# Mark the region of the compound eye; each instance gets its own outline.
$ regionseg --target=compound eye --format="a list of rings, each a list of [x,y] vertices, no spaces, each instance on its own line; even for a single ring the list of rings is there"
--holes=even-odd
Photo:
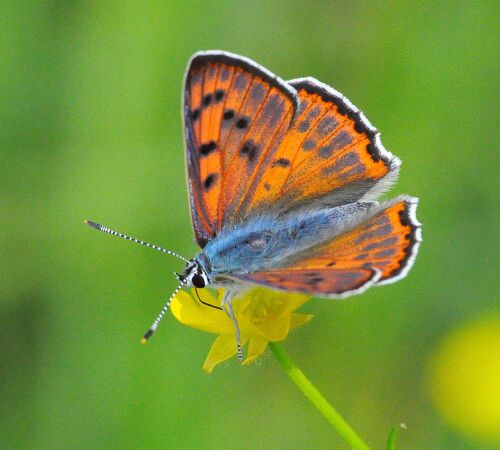
[[[192,278],[192,284],[197,288],[204,288],[205,286],[205,281],[203,277],[201,275],[195,274]]]

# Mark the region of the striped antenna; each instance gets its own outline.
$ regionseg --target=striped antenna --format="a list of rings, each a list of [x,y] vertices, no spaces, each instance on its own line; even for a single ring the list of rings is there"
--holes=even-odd
[[[178,286],[167,301],[153,323],[144,335],[140,342],[144,345],[153,334],[156,330],[161,320],[165,314],[168,310],[171,302],[175,297],[179,291],[184,285],[186,282],[185,280],[181,280],[180,284]]]
[[[165,249],[156,245],[148,243],[130,236],[121,233],[113,230],[109,228],[88,220],[84,220],[84,223],[89,226],[103,232],[134,242],[147,247],[152,248],[163,253],[176,257],[186,262],[190,261],[177,253],[170,250]]]

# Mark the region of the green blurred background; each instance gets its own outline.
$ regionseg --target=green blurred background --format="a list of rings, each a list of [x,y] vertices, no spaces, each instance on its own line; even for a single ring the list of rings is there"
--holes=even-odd
[[[0,449],[60,449],[242,448],[265,449],[346,448],[343,442],[291,384],[269,352],[256,364],[242,368],[235,360],[224,363],[208,376],[200,370],[214,337],[183,326],[169,316],[146,348],[137,342],[177,283],[171,273],[182,268],[178,261],[95,232],[82,225],[85,217],[191,256],[196,252],[190,224],[185,184],[180,104],[182,78],[189,55],[200,49],[224,49],[251,57],[286,79],[310,75],[336,87],[360,107],[383,134],[384,145],[403,160],[400,181],[390,194],[409,193],[421,198],[418,215],[423,225],[424,242],[414,268],[403,282],[376,289],[344,302],[313,300],[302,309],[316,316],[310,324],[292,333],[284,344],[289,353],[352,425],[375,448],[382,448],[392,424],[404,421],[409,428],[400,434],[398,449],[494,449],[500,437],[484,437],[472,426],[448,419],[433,378],[442,341],[457,329],[498,315],[496,286],[498,161],[495,133],[498,116],[497,76],[499,2],[348,2],[304,1],[210,2],[159,2],[11,1],[2,2],[0,96],[1,193],[0,364]],[[495,395],[477,374],[461,381],[480,397]],[[459,400],[458,408],[483,419],[481,407]],[[470,364],[481,368],[483,358]]]

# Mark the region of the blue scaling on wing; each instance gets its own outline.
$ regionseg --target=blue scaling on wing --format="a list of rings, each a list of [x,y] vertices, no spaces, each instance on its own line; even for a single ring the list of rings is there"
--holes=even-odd
[[[358,202],[342,206],[289,213],[285,215],[277,215],[269,214],[255,217],[237,226],[223,229],[216,239],[209,241],[197,259],[213,280],[229,277],[233,274],[244,274],[287,266],[293,260],[293,256],[328,239],[345,230],[347,225],[358,222],[360,217],[365,217],[369,209],[376,203],[370,202]]]

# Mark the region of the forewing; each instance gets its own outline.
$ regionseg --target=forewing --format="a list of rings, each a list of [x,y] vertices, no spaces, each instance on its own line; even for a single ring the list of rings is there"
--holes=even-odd
[[[242,206],[252,197],[265,169],[273,159],[276,151],[291,123],[298,104],[296,90],[265,69],[248,59],[225,52],[213,51],[194,54],[189,64],[185,81],[184,102],[184,119],[189,191],[193,225],[197,242],[202,247],[222,229],[224,225],[240,221]]]
[[[368,200],[374,199],[394,182],[397,177],[400,161],[384,148],[380,140],[380,133],[371,125],[362,112],[341,94],[328,86],[312,78],[304,78],[288,82],[299,92],[300,106],[293,124],[261,179],[248,209],[281,204],[288,209],[312,204],[335,206],[354,202],[361,199]]]
[[[405,276],[412,265],[421,239],[421,227],[416,218],[415,214],[417,199],[402,197],[382,205],[374,211],[370,211],[369,215],[358,218],[355,225],[332,238],[310,248],[291,258],[290,263],[276,269],[235,276],[242,281],[264,285],[278,289],[335,297],[342,297],[360,292],[373,284],[383,284],[393,282]]]

